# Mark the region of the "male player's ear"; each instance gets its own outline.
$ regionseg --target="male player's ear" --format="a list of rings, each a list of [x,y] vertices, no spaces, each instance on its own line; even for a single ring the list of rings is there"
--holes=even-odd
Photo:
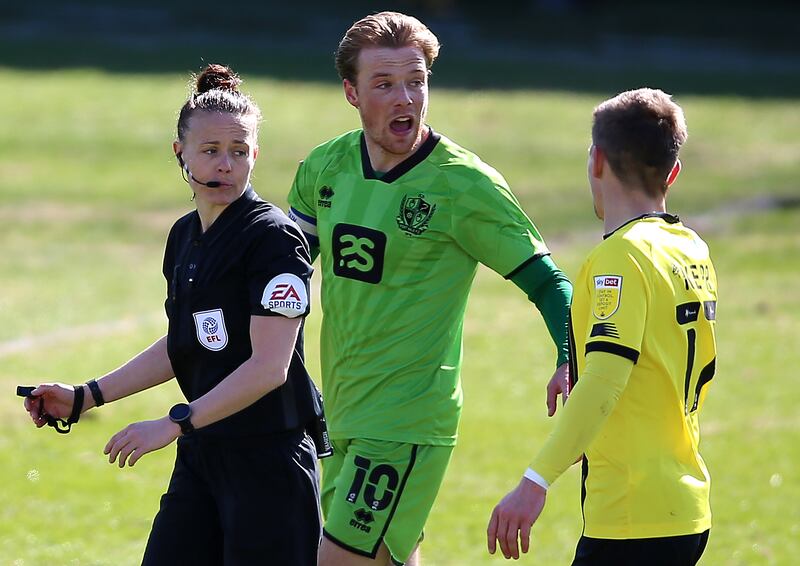
[[[353,106],[357,108],[359,107],[358,99],[358,95],[355,84],[344,78],[343,83],[344,93],[347,101]]]
[[[666,185],[667,187],[671,186],[676,179],[680,172],[682,167],[680,160],[676,158],[676,161],[666,180]]]
[[[593,144],[590,148],[590,165],[589,167],[591,176],[598,178],[602,177],[605,161],[605,154],[602,149]]]

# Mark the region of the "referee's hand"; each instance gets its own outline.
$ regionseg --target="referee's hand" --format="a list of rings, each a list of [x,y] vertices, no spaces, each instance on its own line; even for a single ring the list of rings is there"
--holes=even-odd
[[[31,393],[32,397],[25,397],[24,406],[36,426],[40,428],[47,424],[46,415],[66,420],[71,414],[75,393],[72,386],[60,383],[39,384]]]
[[[520,559],[520,546],[523,553],[527,553],[529,548],[531,528],[540,515],[545,504],[546,490],[535,483],[523,477],[518,486],[503,498],[493,511],[487,529],[487,542],[489,554],[494,554],[496,550],[496,543],[499,542],[502,554],[507,559]]]
[[[180,426],[170,421],[167,416],[156,420],[133,423],[111,437],[104,449],[104,454],[108,455],[109,463],[113,464],[117,459],[120,469],[127,464],[132,467],[142,456],[150,452],[160,449],[174,441],[180,434]]]

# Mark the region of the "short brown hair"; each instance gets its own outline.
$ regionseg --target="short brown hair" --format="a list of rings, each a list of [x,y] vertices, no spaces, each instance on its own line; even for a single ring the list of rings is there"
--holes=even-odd
[[[359,55],[362,49],[368,47],[382,47],[399,48],[412,46],[421,50],[425,58],[427,68],[429,71],[439,52],[440,44],[436,36],[416,18],[396,12],[384,11],[361,19],[353,24],[341,40],[335,54],[336,69],[341,79],[345,79],[355,84],[358,70],[357,65]]]
[[[604,152],[613,171],[624,184],[640,184],[653,195],[666,192],[666,180],[678,157],[679,150],[688,137],[683,110],[672,100],[671,96],[658,89],[643,88],[624,92],[602,103],[595,108],[593,115],[592,143]]]

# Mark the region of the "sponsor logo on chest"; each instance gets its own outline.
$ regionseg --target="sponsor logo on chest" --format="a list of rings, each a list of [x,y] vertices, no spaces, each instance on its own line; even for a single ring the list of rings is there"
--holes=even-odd
[[[383,275],[384,260],[387,244],[387,236],[383,232],[362,226],[342,223],[335,225],[332,234],[332,250],[334,275],[373,284],[379,284]]]
[[[221,309],[215,309],[193,313],[196,330],[196,336],[201,345],[210,350],[215,351],[223,350],[228,342],[228,337],[225,325],[223,313]]]

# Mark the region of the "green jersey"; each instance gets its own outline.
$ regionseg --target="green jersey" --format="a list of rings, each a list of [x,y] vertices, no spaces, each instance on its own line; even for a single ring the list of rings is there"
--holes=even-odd
[[[549,253],[537,230],[521,208],[502,176],[472,153],[434,132],[411,157],[381,176],[372,169],[361,129],[355,130],[316,147],[300,165],[289,196],[291,215],[320,250],[322,285],[321,369],[329,431],[332,438],[366,438],[432,445],[454,445],[462,403],[460,380],[463,320],[469,292],[479,261],[505,277],[534,259]]]

